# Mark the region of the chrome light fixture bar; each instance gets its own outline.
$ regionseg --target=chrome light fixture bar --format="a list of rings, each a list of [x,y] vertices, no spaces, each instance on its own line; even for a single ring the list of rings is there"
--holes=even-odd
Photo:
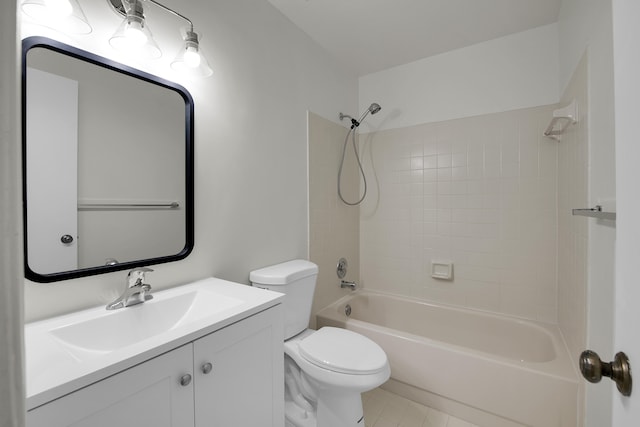
[[[24,13],[38,23],[45,26],[70,33],[81,34],[89,34],[92,30],[82,9],[77,0],[24,0],[21,4],[21,8]]]
[[[110,40],[110,44],[115,48],[122,51],[140,52],[150,58],[158,58],[162,53],[153,39],[147,25],[141,0],[107,0],[117,12],[126,17]],[[172,68],[185,74],[197,77],[207,77],[212,75],[212,71],[200,48],[199,37],[195,31],[191,20],[185,16],[169,8],[154,0],[144,0],[187,22],[189,26],[183,37],[184,42],[175,58],[171,63]]]

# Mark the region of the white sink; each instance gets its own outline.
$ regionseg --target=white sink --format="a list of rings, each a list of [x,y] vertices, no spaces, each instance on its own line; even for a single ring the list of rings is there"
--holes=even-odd
[[[120,349],[199,320],[242,304],[243,300],[218,294],[209,290],[183,287],[169,292],[160,292],[152,299],[140,304],[112,311],[102,310],[85,311],[73,323],[50,330],[51,335],[63,343],[74,356],[82,360]]]
[[[281,302],[283,294],[214,278],[209,278],[162,291],[152,292],[154,298],[141,304],[115,310],[106,310],[105,305],[25,325],[27,410],[175,348],[188,343]]]

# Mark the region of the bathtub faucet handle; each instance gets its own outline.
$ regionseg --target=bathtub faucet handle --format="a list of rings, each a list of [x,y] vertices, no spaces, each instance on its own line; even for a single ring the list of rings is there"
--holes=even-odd
[[[341,288],[348,288],[353,291],[354,291],[357,289],[357,285],[356,283],[352,281],[348,281],[342,280],[341,283]]]

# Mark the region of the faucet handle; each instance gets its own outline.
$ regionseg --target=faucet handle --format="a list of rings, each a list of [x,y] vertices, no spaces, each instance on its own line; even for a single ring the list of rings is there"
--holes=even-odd
[[[145,274],[148,272],[153,272],[154,270],[146,267],[137,268],[132,270],[128,272],[127,277],[127,286],[129,287],[145,285]]]

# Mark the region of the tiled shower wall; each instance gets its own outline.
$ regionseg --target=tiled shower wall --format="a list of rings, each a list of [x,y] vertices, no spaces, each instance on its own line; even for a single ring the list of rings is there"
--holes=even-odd
[[[558,143],[542,136],[556,106],[550,105],[371,133],[361,136],[369,193],[360,210],[360,278],[365,288],[548,322],[557,322],[557,217]],[[431,278],[431,260],[449,260],[454,266],[452,281]]]

